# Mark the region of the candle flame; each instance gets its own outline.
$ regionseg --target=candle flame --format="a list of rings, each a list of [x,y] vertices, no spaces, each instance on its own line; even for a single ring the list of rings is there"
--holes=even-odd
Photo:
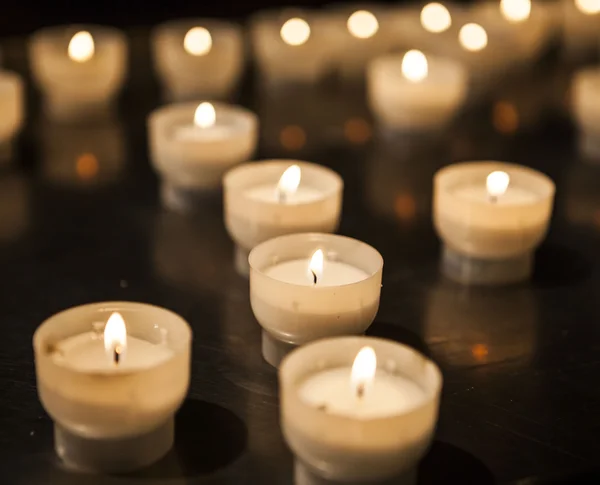
[[[95,50],[95,44],[92,35],[86,31],[80,31],[73,36],[70,41],[68,47],[68,57],[74,61],[82,63],[88,61],[93,57]]]
[[[459,41],[463,48],[472,52],[480,51],[486,47],[488,42],[488,37],[484,28],[478,24],[474,23],[468,23],[461,28],[459,34]]]
[[[126,326],[123,317],[118,313],[116,312],[111,314],[104,328],[104,344],[106,353],[110,360],[118,363],[122,358],[125,353],[127,346],[127,337]]]
[[[575,4],[578,9],[583,13],[587,15],[594,15],[600,13],[600,0],[575,0]]]
[[[203,27],[193,27],[185,34],[183,45],[187,53],[194,56],[200,56],[208,54],[212,47],[212,37],[209,31]]]
[[[440,33],[449,29],[452,23],[450,12],[445,6],[439,3],[429,3],[423,7],[420,16],[421,23],[425,30],[434,33]]]
[[[301,168],[297,165],[292,165],[285,170],[280,179],[278,183],[277,189],[280,194],[284,197],[292,194],[296,192],[299,186],[301,179]]]
[[[318,248],[313,255],[309,264],[309,274],[314,283],[317,285],[318,279],[322,277],[324,264],[324,255],[322,250]]]
[[[209,128],[215,124],[216,120],[216,112],[214,107],[211,103],[207,102],[202,102],[195,111],[194,118],[194,123],[197,127],[202,128]]]
[[[530,17],[531,9],[531,0],[501,0],[500,7],[501,12],[505,19],[512,23],[516,23],[524,21]]]
[[[420,50],[409,50],[404,56],[402,62],[402,72],[405,78],[415,83],[424,80],[428,74],[428,64],[426,56]]]
[[[509,175],[505,172],[501,171],[494,171],[488,175],[486,182],[486,186],[488,194],[492,197],[497,197],[503,195],[506,191],[509,185],[510,179]]]
[[[292,46],[299,46],[306,43],[311,34],[311,30],[309,24],[304,20],[300,18],[293,18],[286,21],[281,28],[280,35],[285,43]]]
[[[377,366],[377,358],[373,348],[368,346],[362,348],[358,353],[354,361],[351,372],[351,384],[358,398],[363,398],[368,388],[373,384]]]
[[[355,38],[366,39],[375,35],[380,27],[377,19],[373,13],[365,10],[360,10],[355,12],[348,18],[347,25],[348,30]]]

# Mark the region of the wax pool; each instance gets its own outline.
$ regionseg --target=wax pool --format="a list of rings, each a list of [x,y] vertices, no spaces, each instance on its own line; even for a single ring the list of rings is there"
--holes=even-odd
[[[424,391],[414,382],[402,376],[390,374],[382,370],[378,370],[372,383],[363,397],[359,398],[351,385],[351,368],[334,368],[309,377],[298,389],[299,396],[306,403],[316,408],[324,410],[328,413],[351,418],[368,419],[391,417],[403,413],[408,412],[422,404],[426,398]]]
[[[286,194],[284,199],[280,199],[275,183],[267,185],[263,185],[252,188],[245,192],[248,197],[258,201],[271,202],[279,202],[287,204],[298,204],[315,202],[324,198],[323,190],[321,191],[309,186],[301,186],[293,193]]]
[[[299,259],[284,262],[273,266],[265,270],[266,275],[276,280],[287,283],[306,286],[317,286],[322,287],[344,285],[355,283],[368,278],[369,276],[365,271],[345,263],[334,261],[326,261],[324,264],[322,275],[319,275],[316,285],[314,282],[313,276],[309,270],[309,259]]]
[[[223,141],[230,137],[235,130],[235,126],[225,126],[217,124],[209,127],[199,127],[193,124],[178,125],[174,130],[173,135],[176,140],[185,141]]]
[[[516,186],[509,186],[505,193],[497,197],[492,201],[486,187],[482,184],[468,185],[459,187],[454,191],[454,195],[463,199],[474,202],[487,202],[499,205],[515,205],[535,203],[538,199],[535,193],[529,190]]]

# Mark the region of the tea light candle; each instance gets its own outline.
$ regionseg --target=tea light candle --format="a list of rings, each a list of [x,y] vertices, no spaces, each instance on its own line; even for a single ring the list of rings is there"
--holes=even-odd
[[[12,150],[13,140],[20,130],[24,120],[24,90],[22,78],[16,73],[10,71],[0,70],[0,112],[2,112],[2,117],[0,117],[0,159],[5,160],[9,160],[12,156]]]
[[[251,19],[250,32],[254,54],[260,73],[264,80],[270,83],[303,83],[310,84],[319,81],[323,76],[331,57],[331,43],[328,38],[326,30],[322,28],[319,18],[309,11],[303,11],[286,9],[279,11],[271,11],[259,13]]]
[[[148,465],[165,455],[172,446],[174,433],[173,416],[183,401],[189,386],[191,330],[182,318],[168,310],[146,304],[125,302],[104,302],[75,307],[57,314],[42,323],[33,337],[38,392],[43,405],[54,421],[56,452],[68,467],[92,472],[121,473]]]
[[[562,20],[563,44],[565,52],[568,57],[578,58],[584,56],[588,53],[593,55],[597,54],[600,28],[600,0],[563,0],[560,4],[560,15]]]
[[[600,68],[595,67],[581,70],[575,74],[573,78],[571,91],[572,95],[572,111],[580,131],[580,147],[584,153],[594,158],[599,158],[600,152]]]
[[[152,35],[152,50],[154,65],[165,91],[167,98],[173,101],[183,101],[201,98],[225,98],[233,92],[239,83],[244,67],[244,53],[242,28],[234,23],[204,19],[187,19],[167,22],[155,28]]]
[[[441,373],[435,364],[408,346],[383,339],[360,337],[339,337],[322,340],[303,346],[286,357],[279,370],[280,394],[280,416],[282,432],[296,459],[296,474],[314,476],[317,481],[326,479],[333,483],[376,483],[393,478],[415,468],[430,446],[437,421],[442,381]]]
[[[324,337],[363,333],[373,321],[378,310],[381,287],[383,260],[380,254],[372,247],[360,241],[343,236],[313,233],[281,236],[267,241],[255,247],[249,255],[250,275],[250,299],[253,312],[262,329],[262,353],[266,361],[276,367],[287,353],[295,347]]]
[[[466,96],[468,81],[468,74],[460,64],[447,58],[427,57],[420,51],[412,50],[405,53],[403,57],[392,55],[375,59],[368,68],[368,95],[370,107],[383,126],[394,129],[405,130],[425,130],[434,129],[444,125],[454,116],[463,103]]]
[[[236,268],[241,274],[248,275],[248,254],[256,245],[274,237],[292,233],[307,232],[334,232],[338,227],[342,203],[343,181],[337,173],[325,167],[306,162],[291,160],[269,160],[245,164],[231,170],[224,176],[224,209],[225,225],[236,246],[235,253]]]
[[[107,27],[93,26],[79,31],[74,27],[54,27],[43,29],[34,33],[29,42],[31,69],[34,77],[45,98],[47,114],[53,119],[66,120],[81,119],[103,115],[110,107],[122,85],[126,74],[127,54],[126,36],[119,30]]]
[[[552,210],[555,186],[550,178],[539,172],[519,165],[497,162],[470,162],[451,165],[438,171],[434,179],[434,223],[437,231],[444,243],[443,258],[443,269],[449,277],[463,283],[482,284],[508,284],[526,279],[531,275],[533,263],[533,252],[543,239],[547,231]]]
[[[151,113],[148,119],[150,158],[155,169],[163,179],[162,195],[163,201],[168,207],[179,210],[186,208],[181,195],[186,192],[213,190],[220,187],[223,174],[234,165],[249,159],[256,148],[258,133],[258,119],[254,113],[239,106],[204,102],[199,105],[195,103],[186,103],[174,104],[159,108]]]

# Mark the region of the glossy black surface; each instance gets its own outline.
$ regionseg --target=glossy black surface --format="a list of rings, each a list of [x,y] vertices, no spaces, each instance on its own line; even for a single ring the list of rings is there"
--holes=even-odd
[[[276,372],[260,358],[260,330],[249,307],[248,283],[234,272],[232,257],[233,246],[224,229],[219,195],[206,201],[195,216],[176,215],[161,208],[155,178],[146,159],[145,116],[159,101],[148,63],[145,35],[133,36],[134,69],[123,103],[122,117],[104,126],[65,128],[43,122],[34,96],[16,160],[3,167],[0,179],[0,333],[0,483],[14,485],[62,484],[292,484],[292,459],[279,431]],[[260,157],[296,157],[322,163],[340,172],[346,183],[341,233],[367,241],[381,251],[385,261],[381,309],[369,333],[410,343],[430,355],[442,367],[445,382],[437,440],[421,468],[419,484],[599,483],[593,471],[600,448],[600,336],[598,296],[600,250],[600,167],[586,162],[577,154],[575,133],[561,111],[565,84],[560,82],[527,113],[510,104],[511,91],[526,99],[539,90],[541,76],[529,74],[474,107],[457,124],[440,135],[391,137],[376,132],[358,95],[337,90],[323,94],[245,93],[242,98],[262,115],[263,129]],[[178,433],[175,452],[152,468],[128,477],[86,477],[63,471],[52,450],[52,423],[37,400],[31,338],[40,322],[61,309],[88,302],[119,299],[149,302],[178,311],[194,329],[192,381],[188,399],[177,418]],[[555,215],[549,237],[539,251],[533,282],[502,289],[469,289],[444,280],[438,270],[439,243],[431,225],[431,182],[434,171],[452,160],[503,159],[536,167],[549,175],[558,183]],[[7,65],[23,70],[25,65],[23,42],[8,42]],[[543,82],[567,79],[563,67],[544,71]]]

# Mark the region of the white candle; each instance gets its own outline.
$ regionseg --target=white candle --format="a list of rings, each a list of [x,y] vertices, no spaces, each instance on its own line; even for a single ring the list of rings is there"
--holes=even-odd
[[[254,315],[263,329],[263,357],[276,367],[284,355],[294,347],[323,337],[347,334],[359,334],[364,332],[374,320],[379,304],[383,261],[380,254],[369,245],[347,237],[325,234],[304,233],[282,236],[263,242],[252,250],[249,257],[250,271],[250,299]]]
[[[320,483],[325,479],[335,483],[377,483],[397,477],[413,469],[426,452],[432,440],[437,418],[442,381],[440,372],[434,363],[407,346],[386,340],[363,337],[338,337],[316,341],[301,347],[290,354],[283,361],[279,371],[281,423],[284,438],[296,457],[296,470],[316,478],[315,482]]]
[[[34,333],[34,346],[38,392],[43,405],[55,423],[55,450],[69,468],[105,473],[123,472],[146,466],[162,457],[172,447],[174,430],[173,416],[185,398],[189,384],[191,331],[185,321],[168,310],[139,303],[108,302],[81,306],[64,311],[45,321]]]

